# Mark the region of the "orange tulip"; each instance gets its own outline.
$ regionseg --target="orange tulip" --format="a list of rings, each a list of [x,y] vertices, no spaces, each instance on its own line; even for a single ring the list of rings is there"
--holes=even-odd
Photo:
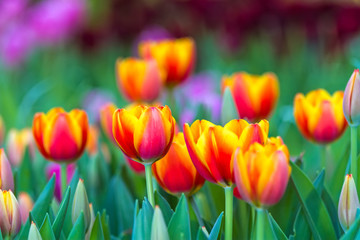
[[[34,116],[33,125],[33,135],[39,150],[45,158],[51,160],[59,162],[72,162],[81,156],[85,148],[87,142],[88,128],[88,120],[86,112],[82,110],[75,109],[68,113],[61,108],[53,108],[46,114],[42,113],[38,113]]]
[[[148,60],[139,59],[131,58],[120,60],[119,58],[116,62],[116,71],[117,81],[119,88],[127,99],[131,101],[143,102],[149,102],[153,101],[158,98],[161,92],[163,82],[160,70],[155,60],[148,59]]]
[[[161,69],[165,71],[166,77],[166,85],[173,86],[183,82],[191,73],[194,67],[195,59],[195,41],[191,38],[182,38],[180,39],[171,40],[151,41],[147,41],[140,44],[139,49],[139,54],[144,58],[150,58],[155,59]]]
[[[291,168],[289,165],[289,153],[287,148],[280,137],[276,138],[269,138],[266,144],[253,143],[248,150],[239,148],[233,153],[234,171],[236,186],[243,200],[254,205],[254,206],[264,208],[276,204],[282,197],[285,191],[291,172]]]
[[[113,132],[112,130],[113,122],[112,124],[113,119],[113,115],[117,108],[115,104],[111,103],[106,103],[100,110],[100,120],[101,126],[107,137],[110,139],[117,145],[116,141],[113,136]]]
[[[329,143],[335,140],[341,136],[347,127],[347,123],[343,113],[343,109],[342,106],[344,93],[340,91],[335,92],[332,97],[326,90],[318,89],[308,93],[305,97],[302,93],[297,94],[294,101],[294,116],[298,127],[303,136],[309,140],[319,143]]]
[[[24,158],[25,150],[28,148],[31,157],[34,158],[35,154],[35,144],[33,136],[31,129],[27,128],[21,130],[11,129],[8,134],[7,139],[7,152],[10,163],[14,166],[19,166]]]
[[[152,170],[155,177],[160,186],[169,193],[174,194],[186,193],[187,196],[190,196],[197,192],[204,184],[205,180],[197,171],[190,158],[185,142],[183,133],[178,133],[174,138],[172,144],[168,153],[161,159],[152,165]]]
[[[93,125],[90,125],[88,131],[88,138],[87,142],[86,149],[89,155],[92,156],[96,155],[98,152],[99,146],[98,148],[99,131],[97,127]]]
[[[250,124],[240,118],[239,120],[233,120],[226,124],[224,127],[215,125],[205,120],[197,120],[190,126],[187,124],[184,125],[184,132],[185,140],[191,159],[199,173],[207,180],[211,182],[216,183],[223,187],[231,186],[234,182],[233,173],[233,162],[231,157],[235,149],[240,146],[242,149],[246,149],[254,142],[265,143],[267,139],[269,126],[268,121],[263,120],[255,124]]]
[[[240,118],[245,118],[252,122],[268,118],[271,113],[275,107],[279,96],[279,85],[278,80],[275,74],[271,73],[266,73],[262,75],[252,75],[245,72],[239,72],[241,73],[236,73],[231,76],[224,76],[222,80],[222,91],[223,93],[228,86],[232,93]]]
[[[163,107],[149,107],[141,105],[128,109],[119,109],[115,111],[113,118],[113,135],[118,145],[124,153],[126,155],[134,160],[143,163],[152,163],[161,158],[168,152],[174,135],[175,121],[171,114],[171,110],[167,106]]]

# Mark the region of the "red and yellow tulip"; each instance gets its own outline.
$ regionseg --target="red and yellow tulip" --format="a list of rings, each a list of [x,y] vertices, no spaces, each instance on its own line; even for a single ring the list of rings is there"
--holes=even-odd
[[[223,187],[230,186],[234,183],[232,154],[237,147],[247,149],[252,143],[257,142],[263,144],[267,141],[269,126],[268,121],[263,120],[255,124],[250,124],[244,120],[241,119],[237,120],[233,120],[226,124],[224,127],[215,125],[205,120],[197,120],[190,126],[187,124],[184,125],[184,131],[185,141],[191,158],[194,165],[201,175],[207,180],[211,182],[216,183]]]
[[[162,188],[168,192],[172,194],[177,194],[184,193],[189,196],[197,192],[201,188],[205,181],[205,180],[198,172],[192,162],[187,149],[185,142],[183,133],[178,133],[174,138],[172,144],[168,153],[163,158],[156,162],[152,166],[152,170],[155,177],[157,181]]]
[[[347,127],[347,123],[343,113],[343,99],[344,93],[340,91],[335,92],[332,96],[324,89],[318,89],[310,92],[305,96],[300,93],[297,94],[294,101],[294,115],[297,126],[304,137],[311,141],[324,144],[332,142],[341,136]]]
[[[77,109],[75,109],[68,113],[61,108],[53,108],[46,114],[42,113],[38,113],[34,116],[33,125],[33,135],[39,150],[46,159],[59,162],[72,162],[81,156],[86,146],[87,141],[88,129],[89,128],[87,115],[85,111]]]
[[[21,163],[24,157],[27,148],[29,152],[31,157],[35,157],[35,148],[36,148],[33,136],[31,129],[27,128],[21,130],[11,129],[8,134],[7,139],[7,145],[6,147],[9,160],[13,167],[14,166],[19,166]]]
[[[236,185],[242,199],[254,205],[254,206],[264,208],[276,204],[282,197],[286,188],[291,172],[291,168],[289,165],[289,152],[286,146],[280,137],[276,138],[269,138],[267,142],[263,145],[258,143],[253,143],[248,150],[239,148],[233,153],[234,169],[234,173]]]
[[[166,78],[166,85],[173,86],[183,82],[192,72],[194,66],[196,54],[195,51],[195,41],[191,38],[183,38],[179,39],[170,40],[152,41],[147,41],[140,44],[139,49],[139,54],[144,58],[149,59],[155,59],[161,69],[165,72]]]
[[[163,80],[160,69],[159,69],[156,61],[151,59],[144,60],[142,59],[129,58],[125,59],[118,59],[115,66],[116,70],[117,82],[120,90],[128,100],[132,101],[141,102],[149,102],[153,101],[159,97],[163,84]]]
[[[241,73],[236,73],[231,76],[224,76],[222,80],[222,93],[228,87],[232,93],[240,118],[245,118],[252,122],[268,118],[271,113],[275,107],[279,96],[279,85],[278,80],[275,74],[271,73],[266,73],[262,75],[252,75],[245,72],[239,72]]]
[[[114,113],[117,109],[116,105],[112,103],[108,103],[101,107],[100,112],[100,120],[101,126],[107,137],[110,139],[117,145],[116,141],[113,136],[113,132],[112,130],[113,122],[112,124],[113,119],[113,115]]]
[[[124,153],[126,155],[132,159],[142,163],[146,163],[148,164],[152,163],[166,155],[171,145],[173,139],[175,126],[175,121],[171,114],[171,110],[167,106],[163,107],[149,107],[141,105],[127,109],[120,109],[116,110],[113,116],[113,135],[118,145]]]
[[[138,162],[133,160],[125,155],[124,156],[125,160],[130,169],[135,172],[135,173],[140,175],[145,173],[145,169],[144,165]]]
[[[11,166],[5,154],[4,149],[0,148],[0,189],[5,190],[14,190],[14,179],[12,171]]]
[[[18,202],[11,190],[8,191],[4,190],[0,190],[0,224],[1,232],[3,236],[4,237],[8,235],[16,235],[19,231],[21,227],[21,217]]]

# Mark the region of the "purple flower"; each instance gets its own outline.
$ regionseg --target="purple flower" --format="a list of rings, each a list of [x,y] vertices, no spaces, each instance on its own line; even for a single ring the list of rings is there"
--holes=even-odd
[[[28,0],[4,0],[0,1],[0,35],[4,30],[4,29],[8,27],[8,25],[13,23],[17,21],[16,20],[21,18],[24,14],[27,4]]]
[[[101,108],[106,104],[110,102],[114,102],[114,98],[110,93],[103,90],[97,89],[96,89],[87,93],[84,98],[82,102],[82,106],[85,111],[87,112],[91,122],[99,122],[100,117],[99,114]]]
[[[57,200],[60,202],[62,198],[61,189],[61,165],[56,163],[50,163],[46,168],[46,175],[49,180],[53,175],[55,173],[56,178],[55,187],[55,192],[54,194]],[[74,174],[76,168],[76,164],[74,163],[67,165],[67,184],[69,184]]]

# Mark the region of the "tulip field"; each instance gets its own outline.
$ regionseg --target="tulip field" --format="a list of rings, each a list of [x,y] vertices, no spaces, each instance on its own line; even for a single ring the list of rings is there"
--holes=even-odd
[[[297,25],[274,27],[276,18],[251,27],[255,30],[250,33],[239,27],[240,34],[236,34],[227,20],[210,26],[195,21],[201,9],[213,8],[198,3],[179,5],[159,1],[169,7],[170,18],[153,20],[158,26],[146,26],[139,23],[158,15],[167,17],[166,10],[155,10],[156,1],[137,5],[119,3],[100,3],[95,0],[0,0],[0,239],[59,240],[71,239],[102,240],[227,240],[237,239],[266,240],[340,239],[345,240],[360,239],[360,204],[357,189],[360,184],[360,142],[359,137],[360,111],[360,32],[327,43],[331,28],[326,29],[316,38]],[[292,8],[279,3],[279,19],[291,16]],[[242,24],[251,24],[245,19],[258,11],[240,12]],[[173,25],[165,23],[181,15],[184,22]],[[303,3],[305,9],[324,9]],[[111,12],[119,8],[129,9],[117,13]],[[147,12],[142,19],[137,11]],[[136,20],[126,21],[132,13]],[[338,22],[339,32],[345,31]],[[360,9],[355,3],[350,9]],[[348,25],[347,31],[358,25]]]

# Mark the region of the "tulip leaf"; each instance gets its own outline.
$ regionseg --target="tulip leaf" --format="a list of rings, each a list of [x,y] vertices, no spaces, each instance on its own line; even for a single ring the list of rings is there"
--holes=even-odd
[[[31,240],[43,240],[43,239],[38,229],[37,230],[37,226],[33,223],[32,223],[28,234],[28,238],[26,239]],[[9,239],[11,238],[5,237],[5,239]]]
[[[185,195],[183,193],[174,212],[174,213],[169,223],[168,228],[170,239],[179,240],[184,240],[191,239],[190,222],[189,215],[189,211]]]
[[[357,216],[355,220],[348,230],[341,238],[341,240],[348,240],[359,239],[360,235],[360,215],[358,215],[359,211],[359,208],[357,211]]]
[[[101,222],[103,230],[105,240],[110,240],[111,236],[108,221],[109,223],[109,218],[107,214],[106,216],[106,212],[104,209],[101,216]]]
[[[203,225],[202,227],[200,226],[198,230],[196,240],[207,240],[209,239],[209,235],[205,227]]]
[[[230,121],[234,119],[238,119],[239,117],[238,111],[235,104],[232,94],[229,88],[227,87],[224,92],[222,100],[221,117],[221,124],[224,125]]]
[[[271,224],[272,228],[277,240],[287,240],[287,238],[285,234],[275,220],[269,212],[268,214],[268,218]]]
[[[332,224],[333,222],[334,229],[338,238],[340,238],[341,232],[337,209],[327,189],[325,187],[324,189],[321,196],[324,203],[328,211],[331,218]]]
[[[56,239],[59,239],[63,225],[68,208],[70,197],[71,189],[69,186],[66,191],[63,199],[60,205],[58,213],[52,225],[52,228],[54,232]]]
[[[71,240],[84,239],[85,237],[85,224],[84,215],[82,211],[79,216],[74,224],[74,225],[68,236],[67,240]]]
[[[142,207],[136,217],[136,220],[134,226],[132,238],[134,240],[141,239],[146,240],[150,240],[151,234],[151,227],[154,210],[153,209],[146,197],[142,203]]]
[[[51,226],[51,222],[49,216],[49,214],[47,213],[43,222],[40,229],[40,233],[42,238],[45,239],[54,240],[56,239],[53,231]]]
[[[161,210],[166,224],[168,224],[174,212],[171,208],[169,203],[163,197],[159,192],[155,191],[155,204],[159,206]]]
[[[332,222],[328,212],[319,194],[310,180],[300,169],[295,163],[290,162],[291,168],[292,166],[291,182],[296,191],[297,194],[307,221],[312,233],[314,240],[327,239],[336,239],[336,234],[332,224]]]
[[[37,223],[42,222],[49,208],[54,194],[55,182],[55,175],[53,175],[51,179],[48,182],[36,201],[31,212],[31,216],[32,216],[34,222]],[[29,218],[22,228],[21,232],[18,235],[20,240],[21,239],[27,239],[30,227],[30,216]]]
[[[167,230],[167,226],[165,222],[161,211],[159,207],[157,206],[154,211],[152,222],[151,231],[151,240],[169,240],[169,235]]]
[[[91,231],[90,240],[105,240],[105,239],[102,226],[101,221],[100,213],[98,212],[94,223]]]
[[[221,227],[222,219],[224,212],[221,212],[214,225],[212,229],[208,238],[210,240],[214,240],[218,239],[218,238],[220,231]]]
[[[34,178],[34,177],[36,177],[34,173],[33,172],[33,164],[31,163],[31,159],[29,151],[29,150],[28,146],[25,150],[25,152],[22,163],[21,164],[19,169],[16,174],[16,178],[17,190],[19,192],[33,192],[34,184],[32,183],[36,182]]]

